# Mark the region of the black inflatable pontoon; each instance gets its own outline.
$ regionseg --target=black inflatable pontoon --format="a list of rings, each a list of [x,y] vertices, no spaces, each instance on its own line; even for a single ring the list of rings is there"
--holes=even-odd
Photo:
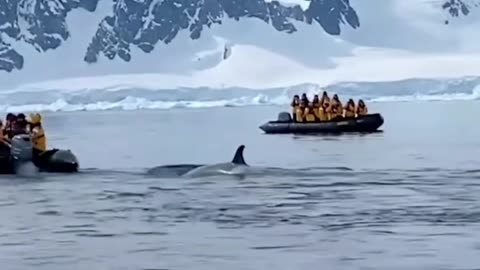
[[[2,142],[0,144],[0,174],[11,174],[15,173],[14,166],[13,168],[13,164],[11,161],[10,147],[6,144]]]
[[[79,167],[78,161],[75,155],[69,150],[52,149],[39,154],[34,154],[30,138],[26,133],[13,137],[10,144],[4,143],[0,143],[0,174],[15,174],[17,167],[23,163],[32,163],[37,167],[39,171],[48,172],[77,172]]]
[[[303,123],[293,122],[290,114],[286,112],[280,113],[277,121],[270,121],[260,126],[259,128],[268,134],[280,134],[295,133],[299,134],[312,133],[334,133],[357,132],[373,132],[377,131],[379,127],[383,125],[384,121],[383,117],[379,113],[371,114],[354,118],[347,118],[338,120],[334,120],[322,122],[308,123]]]
[[[78,161],[75,155],[69,150],[52,149],[44,152],[39,155],[34,159],[33,163],[38,167],[40,171],[45,172],[53,172],[51,173],[60,172],[65,173],[76,172],[78,171],[79,165]]]

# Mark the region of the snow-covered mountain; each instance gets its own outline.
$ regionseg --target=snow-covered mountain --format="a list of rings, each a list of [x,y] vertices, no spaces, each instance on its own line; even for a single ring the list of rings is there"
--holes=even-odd
[[[9,72],[15,69],[21,69],[25,62],[23,57],[7,40],[11,39],[19,41],[32,45],[39,52],[43,52],[56,49],[71,35],[66,24],[66,17],[69,12],[77,8],[83,8],[89,11],[95,11],[98,0],[59,0],[47,1],[25,0],[2,0],[0,3],[0,70],[5,70]]]
[[[480,25],[480,12],[474,12],[475,5],[465,0],[432,1],[420,0],[271,0],[52,0],[2,0],[0,4],[0,92],[8,96],[8,102],[0,102],[0,106],[33,104],[33,98],[38,101],[38,106],[52,108],[70,108],[77,103],[90,108],[117,106],[135,106],[166,107],[160,97],[185,97],[182,91],[202,91],[188,96],[196,107],[195,98],[217,104],[268,102],[257,95],[263,91],[290,89],[318,89],[318,85],[333,89],[343,81],[364,82],[409,80],[413,78],[438,80],[443,85],[443,78],[480,76],[480,51],[477,32]],[[476,88],[466,84],[464,93],[477,93]],[[257,89],[258,93],[245,95],[245,89]],[[428,89],[416,89],[415,93],[430,93]],[[211,92],[222,89],[225,93]]]
[[[226,18],[238,20],[246,18],[255,18],[269,24],[277,31],[292,33],[298,31],[292,22],[293,20],[310,24],[316,22],[329,34],[340,34],[340,23],[346,22],[353,28],[359,27],[359,19],[347,0],[312,0],[304,10],[300,5],[287,6],[277,1],[255,0],[172,0],[113,0],[112,14],[103,18],[85,51],[84,60],[89,63],[97,62],[99,53],[110,59],[118,57],[127,62],[131,60],[131,47],[135,46],[147,53],[151,52],[158,42],[171,43],[181,31],[188,31],[190,38],[194,40],[200,38],[204,28],[221,23]],[[99,0],[5,0],[0,3],[0,31],[4,33],[0,37],[0,70],[11,71],[24,68],[24,57],[8,41],[2,40],[5,36],[28,43],[40,52],[57,49],[67,39],[76,33],[70,33],[66,20],[68,13],[75,9],[81,8],[94,13]]]
[[[114,3],[114,14],[103,19],[89,47],[85,58],[86,62],[96,62],[98,54],[102,54],[112,59],[117,56],[127,62],[131,60],[130,47],[136,46],[146,53],[151,52],[159,41],[168,44],[172,42],[180,31],[188,31],[190,38],[194,40],[199,39],[205,27],[210,27],[215,24],[221,24],[225,18],[238,20],[246,18],[255,18],[269,24],[277,31],[292,33],[298,31],[291,21],[299,21],[307,24],[318,23],[327,33],[336,35],[340,34],[340,24],[344,22],[355,28],[359,26],[359,19],[347,0],[312,0],[305,10],[299,5],[287,6],[277,1],[253,0],[162,0],[147,0],[143,1],[119,0]]]
[[[111,60],[117,58],[130,62],[132,58],[132,50],[137,49],[145,53],[151,53],[157,46],[170,44],[184,32],[193,40],[199,39],[204,31],[215,25],[227,24],[231,20],[257,20],[270,25],[270,30],[291,34],[298,32],[298,24],[314,24],[319,27],[309,35],[319,35],[322,30],[331,35],[340,35],[341,25],[345,24],[355,29],[361,25],[354,4],[360,5],[362,20],[369,20],[370,13],[363,10],[362,6],[368,6],[369,11],[382,11],[382,6],[387,6],[398,0],[370,0],[351,4],[348,0],[283,0],[279,1],[265,0],[104,0],[5,0],[0,2],[0,72],[12,72],[23,69],[31,64],[29,52],[21,52],[32,48],[25,48],[27,44],[34,48],[36,54],[45,53],[55,50],[74,38],[85,35],[85,30],[90,30],[87,39],[77,46],[75,54],[81,54],[83,62],[96,64],[101,56]],[[460,13],[467,14],[470,7],[464,0],[446,0],[441,7],[454,16]],[[77,10],[84,10],[95,15],[81,14],[77,20],[68,22],[68,17],[72,17],[71,12]],[[243,28],[248,28],[250,24],[244,24]],[[175,48],[180,44],[172,43]],[[80,61],[77,56],[74,61]]]

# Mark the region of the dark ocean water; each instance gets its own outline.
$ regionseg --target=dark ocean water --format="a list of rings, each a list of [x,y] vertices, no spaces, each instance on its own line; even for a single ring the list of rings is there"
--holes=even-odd
[[[281,107],[255,107],[160,111],[48,113],[44,115],[50,146],[72,149],[80,159],[82,172],[75,175],[2,176],[0,180],[0,269],[113,269],[264,269],[274,267],[278,269],[474,269],[480,266],[480,197],[480,129],[474,117],[480,114],[480,103],[475,101],[453,102],[381,103],[369,105],[371,111],[381,112],[385,119],[382,133],[366,135],[318,136],[264,135],[257,126],[276,116]],[[239,144],[245,144],[245,160],[253,167],[270,167],[262,174],[248,175],[243,178],[224,176],[191,179],[154,177],[143,173],[153,166],[182,163],[209,163],[230,161]]]

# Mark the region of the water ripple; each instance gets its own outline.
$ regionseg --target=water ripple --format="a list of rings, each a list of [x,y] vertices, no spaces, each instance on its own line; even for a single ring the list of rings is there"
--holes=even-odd
[[[82,181],[68,182],[48,181],[37,183],[34,187],[6,185],[0,196],[2,211],[0,258],[23,265],[45,268],[55,265],[64,265],[82,258],[93,266],[100,261],[109,260],[115,269],[139,269],[160,265],[160,269],[185,269],[180,262],[175,268],[158,260],[167,255],[171,260],[185,261],[186,256],[199,264],[208,260],[237,261],[239,254],[251,254],[253,260],[261,260],[260,254],[301,254],[307,258],[311,253],[326,256],[339,252],[334,261],[340,265],[354,265],[371,262],[372,258],[381,255],[387,260],[438,259],[438,253],[453,247],[479,251],[480,245],[476,232],[480,227],[479,170],[445,170],[434,168],[411,170],[354,170],[349,168],[305,169],[295,178],[292,171],[284,175],[266,176],[250,176],[243,179],[194,179],[158,179],[126,175],[115,172],[116,181],[102,181],[98,179],[109,175],[105,172],[94,177],[93,171]],[[78,256],[65,254],[83,254]]]

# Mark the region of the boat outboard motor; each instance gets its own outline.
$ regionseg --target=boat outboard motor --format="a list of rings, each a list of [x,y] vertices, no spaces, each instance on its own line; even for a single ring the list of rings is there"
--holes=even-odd
[[[292,118],[290,114],[291,113],[285,112],[281,112],[278,115],[278,117],[277,121],[280,122],[292,122]]]
[[[26,134],[19,134],[14,136],[11,140],[11,147],[10,151],[11,155],[10,161],[12,172],[16,174],[29,174],[38,171],[33,163],[33,145],[30,136]]]
[[[11,156],[14,162],[32,162],[33,158],[33,145],[30,136],[27,134],[18,134],[20,135],[15,135],[11,140]]]

